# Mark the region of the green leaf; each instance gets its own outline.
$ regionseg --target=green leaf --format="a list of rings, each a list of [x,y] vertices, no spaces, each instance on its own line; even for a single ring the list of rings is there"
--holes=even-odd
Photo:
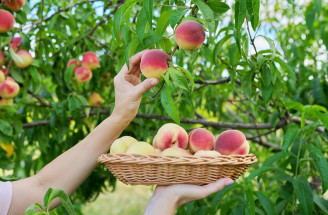
[[[33,67],[32,67],[29,69],[33,82],[37,84],[41,83],[42,80],[41,79],[40,73],[39,75],[37,68]]]
[[[245,214],[247,215],[251,215],[255,214],[255,203],[253,195],[253,190],[251,186],[251,184],[247,184],[246,187],[244,194],[245,200]]]
[[[260,4],[260,0],[252,0],[253,12],[253,16],[251,20],[252,27],[254,31],[255,31],[259,23],[259,18]]]
[[[166,112],[173,120],[175,122],[178,124],[180,124],[180,119],[175,106],[172,96],[172,94],[169,87],[165,86],[164,87],[161,93],[161,102]]]
[[[319,75],[315,75],[313,79],[312,90],[312,95],[315,100],[320,104],[326,106],[328,106],[328,100],[327,95],[324,90],[323,85],[323,84],[318,76]]]
[[[248,72],[251,74],[245,74],[247,75],[243,76],[242,80],[241,84],[242,82],[242,88],[244,92],[247,96],[250,96],[251,90],[251,86],[253,78],[253,75],[251,71]]]
[[[260,54],[258,54],[257,58],[257,62],[259,69],[267,59],[262,55]]]
[[[194,79],[190,72],[184,68],[179,66],[175,66],[175,68],[177,68],[181,70],[181,71],[185,73],[185,74],[188,78],[191,84],[191,93],[194,89]]]
[[[137,52],[138,52],[145,49],[149,48],[159,41],[163,38],[161,35],[154,35],[147,37],[143,40],[143,44],[139,44],[139,46],[137,50]]]
[[[314,203],[326,214],[328,214],[328,200],[326,200],[320,197],[315,193],[314,192],[313,199]]]
[[[143,8],[145,11],[146,16],[150,26],[152,26],[153,9],[154,2],[153,0],[143,0]]]
[[[214,12],[219,13],[223,13],[227,12],[230,8],[226,3],[216,0],[208,0],[207,3],[208,5]]]
[[[313,211],[313,197],[311,188],[307,180],[304,176],[296,176],[292,181],[292,182],[296,196],[299,202],[300,207],[304,215],[311,215]]]
[[[194,0],[195,3],[202,13],[205,20],[205,22],[210,33],[211,34],[215,32],[215,21],[213,12],[210,7],[205,4],[205,3],[200,0]]]
[[[169,67],[167,71],[171,77],[174,83],[176,83],[179,87],[188,91],[189,89],[188,84],[185,78],[181,72],[172,67]]]
[[[266,65],[265,64],[262,68],[262,80],[265,87],[268,87],[271,83],[271,72],[270,68]]]
[[[269,87],[268,85],[267,87],[262,84],[262,90],[261,88],[262,92],[263,100],[264,102],[268,102],[272,95],[273,91],[273,85],[270,83]]]
[[[69,81],[72,80],[74,69],[75,65],[73,65],[69,66],[65,71],[64,76],[64,81],[67,83],[71,82]]]
[[[260,203],[264,209],[266,213],[266,214],[271,215],[276,215],[275,209],[273,203],[271,201],[264,192],[258,191],[256,191],[255,194],[256,194],[258,198]]]
[[[289,77],[295,80],[295,75],[292,68],[285,62],[281,59],[279,57],[275,57],[273,60],[278,63],[279,63],[282,68],[291,76]]]
[[[214,50],[213,51],[213,61],[217,66],[218,64],[218,54],[224,43],[232,37],[234,36],[232,34],[228,34],[230,35],[227,35],[220,40],[215,46]]]
[[[324,193],[327,191],[328,187],[328,164],[327,160],[320,150],[316,147],[313,145],[308,145],[308,149],[312,158],[313,158],[315,165],[320,174],[320,176],[322,183],[322,193]]]
[[[268,43],[272,52],[272,55],[270,59],[273,60],[276,56],[276,50],[274,41],[270,38],[265,36],[260,35],[264,38],[265,38],[265,39]]]
[[[79,111],[81,107],[81,104],[78,98],[73,96],[68,98],[68,106],[69,110],[71,113],[74,118],[75,116],[75,118],[80,116],[80,112]]]
[[[139,42],[138,38],[133,38],[135,39],[132,39],[127,47],[126,46],[125,53],[125,60],[126,64],[128,67],[129,69],[129,62],[130,56],[131,58],[133,54],[134,55],[138,47],[139,43]]]
[[[144,38],[144,33],[147,22],[145,21],[147,20],[146,15],[144,9],[142,9],[139,14],[137,19],[136,26],[136,30],[137,38],[142,42]]]
[[[172,28],[174,29],[174,27],[182,18],[188,10],[189,9],[178,8],[180,9],[175,10],[175,12],[171,14],[171,16],[169,18],[169,22]]]
[[[282,146],[282,151],[287,152],[289,147],[295,139],[297,136],[299,132],[299,128],[296,125],[292,124],[288,126],[286,134],[284,136]]]
[[[12,126],[8,122],[1,119],[0,120],[0,131],[4,134],[10,136],[14,135],[13,134],[13,130]]]
[[[240,32],[242,25],[246,16],[246,0],[236,0],[235,7],[235,25],[237,32]]]
[[[247,178],[246,181],[248,183],[256,177],[266,172],[271,171],[275,171],[286,172],[282,169],[277,167],[273,167],[263,166],[261,168],[257,169],[250,174]]]
[[[167,38],[162,38],[159,42],[159,44],[162,50],[168,53],[172,51],[172,45],[169,39]]]
[[[116,12],[114,16],[113,32],[115,37],[117,41],[120,41],[120,27],[121,23],[122,11],[123,6],[122,4]]]
[[[163,35],[165,33],[167,26],[168,28],[169,23],[169,19],[171,15],[174,11],[170,10],[172,11],[165,11],[162,13],[161,14],[157,22],[157,24],[156,28],[155,33],[159,35]]]
[[[47,214],[44,210],[44,208],[38,203],[36,203],[28,207],[25,211],[25,215],[47,215]]]
[[[24,63],[20,56],[19,56],[15,53],[11,47],[9,47],[9,51],[10,55],[15,62],[23,64]]]
[[[69,215],[74,215],[76,214],[72,203],[67,194],[64,190],[57,188],[51,189],[53,188],[49,188],[44,198],[44,206],[48,208],[50,204],[55,198],[59,198],[64,208],[65,208]]]

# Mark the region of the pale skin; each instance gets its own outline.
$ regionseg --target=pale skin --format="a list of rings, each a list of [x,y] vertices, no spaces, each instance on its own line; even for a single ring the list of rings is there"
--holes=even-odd
[[[142,56],[146,51],[143,51],[132,57],[129,62],[129,69],[125,64],[119,73],[114,77],[115,93],[115,107],[112,114],[100,124],[87,136],[83,140],[48,164],[39,172],[35,175],[28,178],[13,182],[13,194],[11,204],[8,215],[18,215],[23,214],[27,207],[34,203],[38,203],[42,204],[44,195],[49,188],[60,188],[66,191],[70,195],[79,187],[97,165],[96,159],[103,153],[107,153],[111,145],[120,135],[133,119],[136,115],[141,101],[142,94],[158,84],[158,79],[147,79],[141,82],[140,60]],[[149,201],[145,210],[145,214],[174,214],[175,210],[181,205],[190,201],[203,198],[219,190],[232,183],[232,179],[221,179],[215,183],[204,186],[186,185],[158,186],[155,191],[152,197]],[[51,206],[55,207],[61,202],[55,201]]]

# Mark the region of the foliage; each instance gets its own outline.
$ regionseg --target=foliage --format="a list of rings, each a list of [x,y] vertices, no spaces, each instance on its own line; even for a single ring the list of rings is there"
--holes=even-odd
[[[328,188],[327,165],[328,89],[327,77],[328,19],[328,3],[320,0],[301,2],[289,0],[282,1],[238,0],[234,1],[200,0],[102,0],[57,1],[44,0],[27,2],[23,9],[14,13],[17,24],[13,30],[5,34],[1,34],[0,47],[8,59],[15,58],[13,52],[8,50],[8,43],[13,36],[22,36],[23,48],[33,53],[34,63],[26,69],[19,69],[14,64],[10,66],[10,76],[21,85],[19,96],[14,99],[15,106],[0,106],[0,166],[5,172],[5,178],[12,179],[27,177],[36,173],[46,164],[81,140],[110,113],[114,104],[113,78],[130,57],[141,50],[153,48],[161,49],[172,55],[171,67],[163,79],[165,83],[158,96],[154,97],[160,87],[145,94],[137,117],[123,133],[141,140],[151,141],[157,128],[170,119],[189,129],[205,126],[217,135],[224,130],[233,128],[242,130],[251,142],[251,151],[259,158],[259,162],[251,167],[246,174],[232,186],[203,200],[193,202],[179,208],[177,214],[215,214],[219,210],[221,214],[323,214],[328,212],[328,202],[322,197]],[[200,21],[207,31],[205,44],[193,52],[176,49],[173,31],[181,21],[190,19]],[[91,175],[72,197],[75,207],[84,202],[95,198],[103,190],[115,186],[115,178],[100,164]],[[93,78],[86,84],[77,83],[73,77],[72,68],[65,68],[69,59],[81,57],[86,51],[95,51],[100,57],[101,67],[93,71]],[[99,92],[107,102],[99,107],[88,106],[87,99],[92,92]],[[13,154],[7,152],[13,148]]]

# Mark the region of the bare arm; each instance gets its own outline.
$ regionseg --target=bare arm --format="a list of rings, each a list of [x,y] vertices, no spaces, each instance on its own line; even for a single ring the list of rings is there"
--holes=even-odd
[[[42,204],[44,195],[48,189],[57,187],[63,189],[70,195],[75,191],[88,176],[97,165],[96,161],[99,155],[105,153],[109,150],[111,145],[119,136],[125,128],[135,116],[138,110],[140,103],[142,94],[159,83],[157,79],[147,79],[141,83],[140,78],[140,60],[144,52],[140,52],[130,59],[130,69],[125,65],[120,72],[114,79],[115,89],[115,107],[113,113],[99,125],[86,137],[80,142],[47,165],[38,173],[34,176],[21,180],[13,182],[13,194],[12,201],[8,215],[17,214],[24,214],[25,209],[30,205],[34,203],[38,203]],[[60,202],[55,202],[54,207]]]

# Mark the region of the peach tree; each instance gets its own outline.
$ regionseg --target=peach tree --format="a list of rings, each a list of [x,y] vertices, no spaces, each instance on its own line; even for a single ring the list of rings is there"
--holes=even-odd
[[[139,113],[123,133],[151,143],[158,128],[166,122],[173,121],[190,130],[203,126],[216,135],[228,129],[237,129],[243,131],[251,145],[251,150],[260,160],[231,186],[205,199],[187,204],[178,209],[177,214],[238,214],[328,214],[328,166],[327,162],[328,94],[328,5],[326,1],[316,0],[311,1],[209,0],[75,0],[71,1],[31,0],[0,0],[0,7],[0,164],[2,180],[15,180],[33,175],[53,159],[80,141],[98,124],[110,114],[114,104],[113,78],[132,55],[145,49],[159,49],[166,53],[169,61],[167,71],[162,74],[159,86],[144,95]],[[96,199],[101,191],[115,188],[115,177],[100,164],[71,198],[78,214],[82,203]],[[185,33],[190,26],[178,31],[177,26],[186,22],[196,23],[206,31],[202,43],[195,39],[185,43]],[[63,213],[64,208],[58,207],[57,212]]]

